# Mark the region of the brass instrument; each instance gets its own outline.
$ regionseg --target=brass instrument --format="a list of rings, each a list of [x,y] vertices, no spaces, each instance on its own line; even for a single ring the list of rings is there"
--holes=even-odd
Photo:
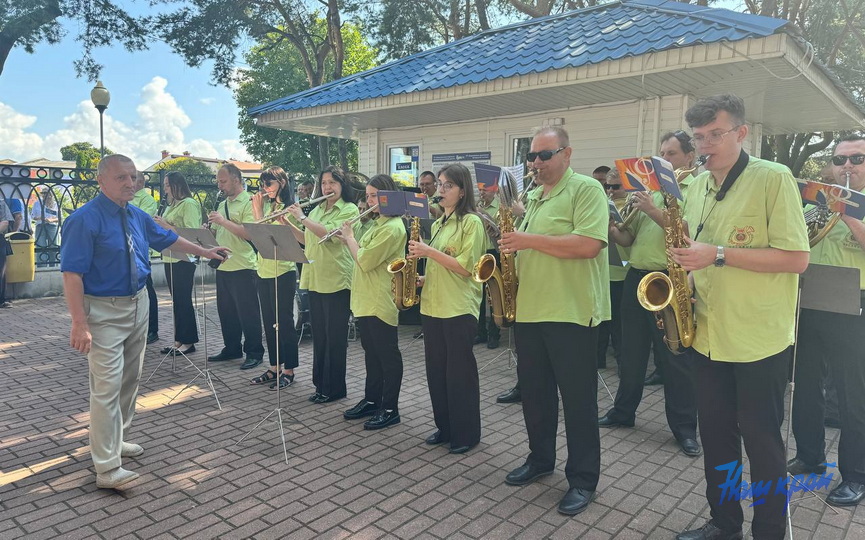
[[[687,272],[668,255],[667,260],[668,275],[661,272],[652,272],[643,277],[638,285],[637,292],[638,301],[644,308],[655,313],[658,327],[664,332],[664,342],[673,354],[680,354],[693,343],[695,328],[691,299],[692,293],[688,280]],[[665,208],[664,213],[664,237],[667,254],[671,248],[685,247],[683,222],[677,199],[674,195],[664,193]],[[679,182],[702,165],[707,159],[701,155],[694,167],[675,171],[676,180]]]
[[[495,258],[492,254],[486,253],[478,260],[473,269],[472,276],[473,280],[480,283],[487,283],[487,291],[492,316],[496,325],[500,327],[509,327],[514,324],[516,316],[516,297],[518,286],[514,253],[500,253],[501,269],[497,267]],[[517,191],[515,178],[507,170],[503,169],[504,178],[500,180],[498,195],[500,202],[498,217],[498,227],[499,235],[514,231],[514,216],[511,208],[517,199]],[[525,189],[524,194],[529,191]]]
[[[399,258],[388,264],[387,271],[392,274],[392,294],[397,308],[402,311],[410,308],[419,303],[419,296],[417,293],[417,264],[418,260],[415,258]],[[409,241],[420,241],[420,217],[413,217],[411,220]]]
[[[539,187],[534,183],[534,179],[537,174],[538,169],[532,168],[523,178],[524,185],[526,180],[530,181],[526,184],[524,188],[518,199],[520,203],[525,204],[529,193],[536,187]]]
[[[826,204],[820,204],[815,207],[805,212],[805,219],[809,237],[810,246],[813,247],[825,238],[825,237],[838,222],[841,217],[840,212],[831,212]],[[846,182],[845,188],[849,189],[851,172],[845,170]]]
[[[274,212],[266,216],[261,219],[254,222],[255,224],[259,224],[274,220],[282,216],[286,215],[290,213],[288,209],[285,209],[280,211]],[[300,207],[303,208],[316,204],[329,198],[335,194],[333,193],[313,199],[307,201],[307,202],[300,204]]]
[[[616,223],[615,225],[619,230],[623,230],[629,227],[638,214],[639,213],[636,209],[636,198],[633,193],[628,195],[625,204],[619,212],[623,219],[622,223]],[[690,170],[695,170],[696,168]]]
[[[352,225],[367,215],[377,210],[379,206],[378,204],[375,204],[357,216],[347,221],[347,225]],[[318,242],[320,244],[324,242],[337,235],[341,234],[341,226],[328,231]]]

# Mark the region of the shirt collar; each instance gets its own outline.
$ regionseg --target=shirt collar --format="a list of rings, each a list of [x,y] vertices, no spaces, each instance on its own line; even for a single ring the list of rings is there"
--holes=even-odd
[[[108,212],[112,215],[118,215],[122,207],[118,205],[113,201],[106,196],[101,191],[94,200],[96,204],[100,206],[101,209]],[[128,203],[125,208],[128,212]]]
[[[559,194],[564,190],[567,183],[566,180],[572,176],[573,172],[572,168],[568,166],[561,179],[556,184],[544,200],[548,200]],[[543,193],[542,185],[540,189],[533,189],[530,193],[528,197],[531,200],[540,200]]]

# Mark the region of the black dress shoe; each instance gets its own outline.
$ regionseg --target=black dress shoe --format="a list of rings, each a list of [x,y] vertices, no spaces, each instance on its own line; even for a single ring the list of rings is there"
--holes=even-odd
[[[375,430],[384,428],[396,424],[400,423],[400,418],[399,413],[395,410],[390,411],[384,410],[380,410],[369,420],[364,423],[363,426],[365,430]]]
[[[611,415],[609,412],[598,419],[598,425],[601,427],[605,427],[609,428],[616,427],[634,427],[635,424],[633,420],[629,422],[616,420]]]
[[[681,448],[684,454],[690,457],[696,457],[702,455],[702,450],[699,444],[696,439],[686,438],[678,441]]]
[[[378,412],[379,408],[375,403],[363,399],[355,406],[345,411],[343,415],[346,420],[353,420],[374,415]]]
[[[516,386],[509,391],[497,396],[496,401],[499,403],[514,403],[521,402],[521,392],[519,386]]]
[[[159,340],[159,336],[157,332],[148,332],[146,339],[146,344],[151,344]]]
[[[826,500],[830,504],[834,506],[855,506],[865,498],[865,484],[855,482],[843,481],[836,488],[831,491]]]
[[[437,445],[443,443],[449,442],[449,438],[444,436],[440,430],[438,430],[432,434],[425,439],[426,444],[433,445]]]
[[[576,515],[584,511],[592,500],[595,492],[580,488],[570,488],[560,502],[558,508],[558,512],[565,515]]]
[[[655,371],[649,376],[644,379],[644,386],[649,386],[660,385],[664,384],[662,376]]]
[[[308,397],[308,401],[311,402],[316,403],[318,399],[322,396],[319,392],[316,392]]]
[[[743,537],[742,531],[732,532],[723,530],[718,528],[710,521],[699,529],[684,532],[677,535],[675,540],[741,540]]]
[[[234,360],[243,358],[242,353],[230,353],[223,350],[219,354],[207,357],[209,362],[217,362]]]
[[[472,444],[454,447],[452,446],[449,451],[449,454],[462,454],[466,453],[477,445],[477,443]]]
[[[826,464],[814,465],[810,465],[798,458],[793,458],[787,462],[787,469],[788,473],[794,476],[799,475],[812,474],[822,474],[826,472]]]
[[[186,349],[181,350],[181,349],[171,346],[165,347],[159,350],[161,354],[170,354],[174,353],[179,354],[190,354],[196,352],[195,345],[193,344]]]
[[[486,345],[488,349],[495,349],[499,347],[500,345],[500,338],[498,337],[489,337],[487,341],[487,345]]]
[[[345,395],[335,396],[327,396],[320,394],[317,400],[313,401],[313,403],[320,404],[333,402],[342,399],[346,397]]]
[[[518,467],[510,472],[505,479],[506,484],[518,486],[525,485],[530,483],[541,477],[549,475],[553,473],[553,469],[543,470],[529,463],[527,463],[522,466]]]
[[[246,370],[251,369],[256,367],[262,363],[262,358],[259,358],[247,356],[245,361],[240,367],[241,370]]]
[[[477,335],[472,343],[477,344],[486,343],[488,339],[486,335]]]

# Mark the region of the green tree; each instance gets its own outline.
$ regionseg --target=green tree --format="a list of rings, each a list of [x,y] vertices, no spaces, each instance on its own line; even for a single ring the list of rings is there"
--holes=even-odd
[[[32,54],[39,43],[56,44],[65,36],[66,32],[59,22],[61,18],[73,20],[75,24],[66,26],[77,28],[76,37],[82,48],[82,56],[73,62],[79,76],[84,75],[94,81],[102,68],[93,57],[93,51],[96,47],[120,44],[130,51],[147,49],[149,29],[145,19],[132,16],[117,3],[110,0],[1,0],[0,5],[0,75],[11,51],[17,47]]]
[[[154,168],[156,171],[175,172],[179,172],[183,174],[189,184],[193,184],[210,183],[215,176],[213,170],[206,164],[197,160],[185,157],[180,157],[168,160],[159,164]]]
[[[238,125],[241,131],[241,141],[252,156],[260,162],[280,166],[291,173],[314,177],[321,168],[319,160],[319,137],[289,131],[257,126],[245,111],[250,107],[302,91],[309,86],[296,47],[285,41],[274,44],[268,39],[254,47],[245,57],[248,67],[240,72],[234,97],[240,109]],[[376,51],[366,44],[357,25],[347,23],[342,26],[343,43],[345,47],[344,74],[348,75],[368,69],[375,65]],[[345,167],[351,171],[357,168],[357,142],[348,140]],[[327,143],[328,162],[340,162],[339,147],[332,139],[324,138]],[[327,23],[319,17],[312,22],[323,31]],[[324,69],[332,69],[326,64]]]
[[[95,147],[90,142],[76,142],[61,148],[60,150],[63,161],[76,161],[76,168],[85,169],[91,169],[96,168],[101,158],[100,149]],[[105,155],[109,155],[115,153],[106,147],[105,150]]]

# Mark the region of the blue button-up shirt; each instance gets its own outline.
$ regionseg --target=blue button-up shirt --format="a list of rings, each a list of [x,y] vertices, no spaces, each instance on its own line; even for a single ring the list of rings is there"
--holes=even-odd
[[[63,222],[63,242],[61,248],[61,271],[77,273],[83,276],[84,293],[93,296],[128,296],[133,292],[129,290],[130,274],[128,248],[122,224],[121,211],[127,211],[129,228],[133,239],[138,280],[138,290],[145,286],[146,280],[150,273],[150,267],[148,247],[161,251],[174,243],[178,237],[176,233],[164,229],[157,225],[148,214],[136,207],[128,204],[123,209],[101,193],[97,197],[74,212]]]

